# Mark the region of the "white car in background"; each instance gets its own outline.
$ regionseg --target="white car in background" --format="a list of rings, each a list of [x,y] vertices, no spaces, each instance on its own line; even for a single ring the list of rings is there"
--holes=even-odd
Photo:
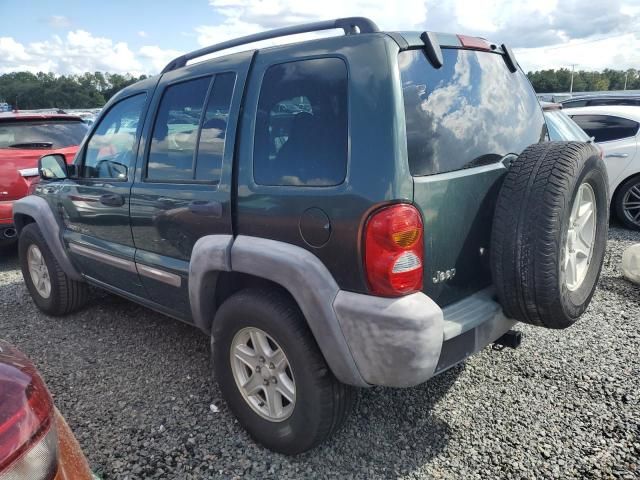
[[[640,106],[594,106],[589,107],[566,108],[562,110],[573,119],[604,150],[604,159],[608,172],[612,206],[617,218],[628,228],[640,230],[640,149],[638,145],[640,141]]]

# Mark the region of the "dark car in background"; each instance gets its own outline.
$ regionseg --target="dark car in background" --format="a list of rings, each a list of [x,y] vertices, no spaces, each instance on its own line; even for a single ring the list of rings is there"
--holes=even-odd
[[[48,153],[60,153],[70,164],[88,128],[80,117],[63,114],[3,113],[0,116],[0,247],[16,241],[16,231],[13,224],[12,213],[13,203],[28,194],[30,186],[38,180],[37,162],[40,157]]]
[[[595,94],[576,96],[566,99],[560,100],[560,103],[566,108],[570,108],[592,106],[640,106],[640,94],[628,94],[624,95],[606,94],[603,93],[599,94]]]

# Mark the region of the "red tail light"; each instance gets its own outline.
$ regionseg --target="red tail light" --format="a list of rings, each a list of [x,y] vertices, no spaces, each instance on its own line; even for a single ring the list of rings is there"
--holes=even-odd
[[[383,208],[373,213],[366,224],[365,233],[365,269],[369,285],[372,293],[384,296],[399,296],[422,290],[423,276],[423,224],[421,216],[417,209],[412,205],[400,204]]]
[[[54,413],[52,399],[42,380],[31,363],[21,354],[0,344],[0,480],[24,478],[43,480],[51,479],[55,475],[57,466],[57,439],[54,424]]]

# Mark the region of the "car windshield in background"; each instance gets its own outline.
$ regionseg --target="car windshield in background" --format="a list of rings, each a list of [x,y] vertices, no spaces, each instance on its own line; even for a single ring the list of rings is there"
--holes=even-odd
[[[443,49],[443,66],[438,69],[433,68],[422,50],[410,50],[401,52],[398,59],[401,75],[405,109],[409,165],[412,174],[418,176],[447,172],[497,162],[509,153],[519,154],[530,144],[538,143],[544,135],[544,120],[536,95],[522,71],[513,73],[509,71],[501,55],[460,49]]]
[[[578,141],[589,141],[590,137],[567,115],[560,110],[552,110],[544,113],[547,123],[549,133],[551,141],[569,141],[573,140]]]
[[[81,121],[59,120],[40,120],[36,121],[22,121],[11,123],[0,123],[0,148],[60,148],[70,146],[79,145],[84,137],[88,128],[86,124]]]

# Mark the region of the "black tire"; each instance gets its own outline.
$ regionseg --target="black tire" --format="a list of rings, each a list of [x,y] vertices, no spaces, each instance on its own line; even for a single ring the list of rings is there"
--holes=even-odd
[[[624,181],[619,187],[613,200],[613,207],[617,218],[626,228],[634,230],[640,230],[640,175],[637,175]],[[628,212],[624,210],[624,202],[628,195],[630,196],[629,200],[639,202],[639,207]]]
[[[212,357],[214,374],[226,403],[252,438],[271,450],[290,455],[295,455],[313,448],[332,435],[344,422],[351,412],[356,399],[356,389],[339,382],[329,369],[296,303],[287,295],[277,290],[259,289],[245,289],[233,295],[222,304],[215,317],[212,334]],[[232,341],[236,333],[246,327],[254,327],[263,330],[281,347],[287,357],[295,380],[296,398],[292,413],[287,419],[277,422],[266,419],[257,414],[243,397],[235,381],[231,366],[230,352]]]
[[[578,142],[547,142],[530,146],[514,161],[506,175],[498,197],[492,229],[491,258],[492,274],[498,297],[507,316],[529,324],[559,329],[572,325],[587,308],[592,297],[603,263],[608,232],[608,185],[606,169],[597,150],[589,144]],[[573,291],[567,287],[564,264],[564,248],[568,233],[571,210],[579,188],[585,182],[592,187],[596,203],[595,230],[591,258],[583,281]]]
[[[20,266],[25,283],[34,302],[39,309],[49,315],[58,316],[70,313],[79,309],[86,304],[88,297],[88,288],[87,284],[69,278],[61,268],[47,244],[37,224],[31,223],[23,228],[20,234],[18,250]],[[33,283],[29,270],[27,258],[28,249],[32,243],[36,245],[42,253],[48,272],[51,284],[51,294],[46,298],[39,294]]]

